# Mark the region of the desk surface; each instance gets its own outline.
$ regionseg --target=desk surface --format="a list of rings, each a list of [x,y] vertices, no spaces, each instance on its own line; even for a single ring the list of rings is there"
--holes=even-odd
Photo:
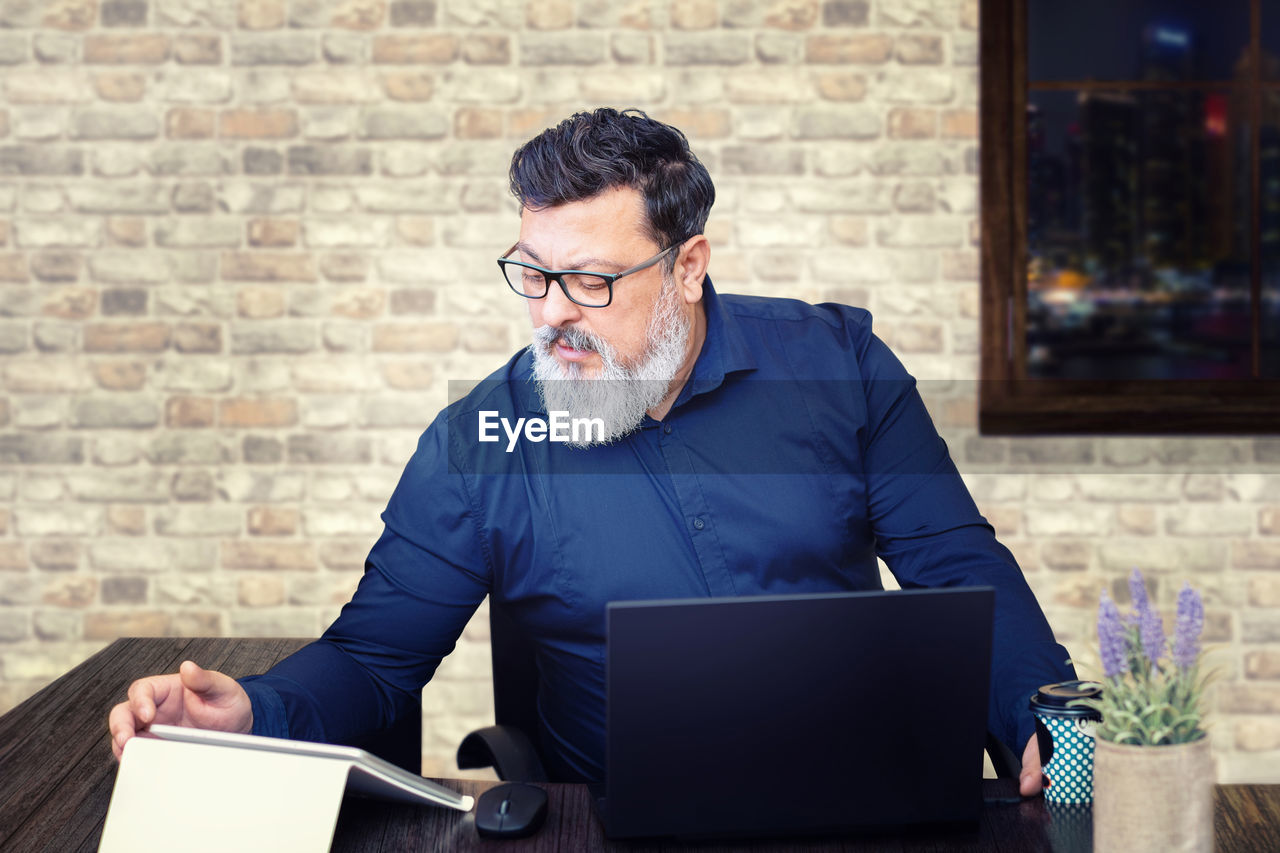
[[[109,748],[105,717],[111,705],[123,699],[128,683],[139,676],[172,671],[187,657],[236,677],[260,672],[302,645],[304,640],[156,639],[120,639],[0,719],[0,850],[96,851],[117,770]],[[585,785],[550,784],[548,822],[535,837],[518,842],[485,842],[476,837],[472,817],[449,810],[384,804],[349,797],[343,804],[332,850],[336,851],[499,850],[505,851],[676,850],[682,846],[607,842],[594,818]],[[1089,851],[1088,822],[1052,813],[1040,797],[1011,805],[988,806],[977,833],[914,835],[907,839],[877,838],[688,846],[698,850],[987,851]],[[1231,785],[1219,787],[1215,806],[1218,851],[1280,851],[1280,786]],[[444,780],[447,785],[474,795],[493,785],[490,781]],[[992,792],[1007,783],[990,781]]]

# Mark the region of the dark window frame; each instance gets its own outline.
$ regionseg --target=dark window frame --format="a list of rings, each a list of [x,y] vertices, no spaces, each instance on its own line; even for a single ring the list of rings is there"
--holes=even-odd
[[[1027,288],[1027,145],[1025,121],[1027,102],[1027,3],[1037,0],[982,0],[980,24],[981,356],[978,428],[985,434],[1012,435],[1056,434],[1263,434],[1280,432],[1280,380],[1254,378],[1227,381],[1183,380],[1076,380],[1025,378],[1025,312]],[[1255,376],[1261,347],[1261,269],[1258,240],[1253,243],[1252,320]],[[1251,0],[1255,75],[1260,75],[1259,0]],[[1259,186],[1258,146],[1254,143],[1253,186]],[[1260,115],[1261,88],[1254,86],[1254,117]],[[1260,202],[1255,190],[1252,215],[1256,235]]]

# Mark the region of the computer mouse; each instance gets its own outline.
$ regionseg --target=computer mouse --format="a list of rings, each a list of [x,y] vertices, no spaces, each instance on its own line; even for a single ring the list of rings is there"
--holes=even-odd
[[[532,834],[540,828],[546,816],[548,796],[545,790],[535,785],[511,782],[498,785],[483,792],[477,799],[475,810],[475,825],[480,836],[495,838],[521,838]]]

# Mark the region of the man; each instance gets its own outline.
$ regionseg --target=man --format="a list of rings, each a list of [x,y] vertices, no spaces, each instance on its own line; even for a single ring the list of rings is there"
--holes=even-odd
[[[445,409],[425,432],[383,516],[386,531],[372,549],[357,593],[325,635],[267,673],[238,682],[186,662],[178,674],[141,679],[109,716],[115,752],[140,728],[161,721],[323,742],[379,730],[416,705],[416,696],[487,593],[503,603],[539,648],[541,752],[554,778],[598,779],[604,768],[604,603],[619,600],[879,588],[878,553],[905,587],[990,584],[998,589],[989,727],[1023,756],[1022,793],[1037,793],[1042,779],[1027,697],[1040,685],[1074,676],[1017,566],[976,510],[903,367],[871,333],[868,313],[852,307],[717,295],[707,274],[711,251],[703,230],[715,194],[711,181],[680,132],[637,112],[602,109],[575,115],[527,143],[512,158],[511,185],[522,206],[519,240],[499,262],[506,283],[528,303],[535,340],[465,398]]]

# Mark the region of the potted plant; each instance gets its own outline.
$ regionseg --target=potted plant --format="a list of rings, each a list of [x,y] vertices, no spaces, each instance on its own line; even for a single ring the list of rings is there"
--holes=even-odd
[[[1132,852],[1213,851],[1213,787],[1216,773],[1203,718],[1202,701],[1206,679],[1201,672],[1201,636],[1205,616],[1200,595],[1188,584],[1179,592],[1172,648],[1168,646],[1162,620],[1150,603],[1142,574],[1135,568],[1129,582],[1133,608],[1126,618],[1104,590],[1099,607],[1098,635],[1105,685],[1100,697],[1078,701],[1103,715],[1096,729],[1093,814],[1095,850]]]

